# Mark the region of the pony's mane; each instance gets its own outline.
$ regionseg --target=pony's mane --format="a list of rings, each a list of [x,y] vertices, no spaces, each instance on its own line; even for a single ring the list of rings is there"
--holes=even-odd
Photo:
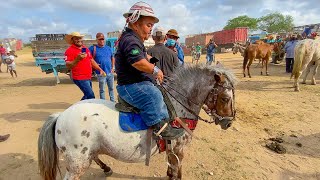
[[[177,84],[193,82],[201,81],[206,79],[202,78],[203,77],[208,76],[208,74],[220,74],[224,75],[227,79],[227,83],[232,86],[236,86],[237,80],[234,74],[234,73],[227,69],[222,66],[216,67],[218,66],[209,66],[205,64],[191,65],[193,64],[185,64],[185,65],[177,70],[172,76],[172,77],[175,81]],[[185,82],[187,78],[188,82]]]

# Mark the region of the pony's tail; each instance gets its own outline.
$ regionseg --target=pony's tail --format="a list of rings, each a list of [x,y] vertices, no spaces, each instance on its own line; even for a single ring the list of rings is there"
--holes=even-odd
[[[296,46],[294,52],[295,50],[294,55],[294,63],[292,73],[290,79],[292,79],[293,75],[295,79],[298,79],[299,77],[300,72],[302,64],[303,59],[305,56],[305,52],[306,48],[304,44],[302,42],[300,45]]]
[[[52,180],[56,179],[58,166],[59,158],[59,154],[58,149],[55,142],[55,128],[56,122],[60,114],[61,113],[57,113],[49,116],[48,120],[45,122],[40,132],[38,142],[38,164],[40,172],[41,177],[45,180]]]

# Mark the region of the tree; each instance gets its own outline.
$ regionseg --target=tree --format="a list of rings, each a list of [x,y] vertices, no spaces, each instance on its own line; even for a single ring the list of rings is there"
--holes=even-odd
[[[292,30],[294,26],[293,22],[293,18],[291,15],[287,15],[285,16],[282,14],[278,12],[274,12],[274,13],[267,14],[266,16],[261,16],[263,17],[259,18],[259,22],[258,25],[259,29],[263,30],[263,29],[267,30],[267,32],[271,33],[275,33],[284,31],[287,32]]]
[[[246,15],[242,15],[244,16],[239,16],[235,18],[228,20],[228,21],[227,25],[223,28],[224,30],[233,29],[239,27],[247,27],[251,30],[257,30],[258,28],[258,19],[254,18],[251,18]]]

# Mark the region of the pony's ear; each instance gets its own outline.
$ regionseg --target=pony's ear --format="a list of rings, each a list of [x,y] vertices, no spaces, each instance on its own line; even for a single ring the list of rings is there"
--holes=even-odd
[[[220,74],[216,74],[215,73],[214,78],[217,83],[221,83],[225,82],[225,78],[224,75]]]

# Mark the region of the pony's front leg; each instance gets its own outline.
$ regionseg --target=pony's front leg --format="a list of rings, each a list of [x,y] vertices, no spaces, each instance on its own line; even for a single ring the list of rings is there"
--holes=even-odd
[[[243,76],[246,77],[246,71],[245,73],[246,67],[245,65],[243,68]]]
[[[320,61],[318,61],[315,63],[315,67],[314,70],[311,84],[314,85],[316,85],[316,82],[315,77],[317,73],[318,68],[320,63]]]
[[[262,60],[261,73],[262,76],[263,74],[263,69],[265,60],[263,58]]]
[[[250,69],[250,67],[253,61],[253,59],[249,59],[249,64],[247,66],[247,70],[249,78],[251,78]]]
[[[167,171],[167,175],[169,176],[170,180],[181,180],[182,178],[182,167],[181,163],[184,156],[183,147],[186,143],[185,138],[186,140],[188,135],[184,135],[183,137],[178,138],[178,139],[173,149],[173,154],[169,151],[167,152],[168,160],[169,164],[170,164]]]

